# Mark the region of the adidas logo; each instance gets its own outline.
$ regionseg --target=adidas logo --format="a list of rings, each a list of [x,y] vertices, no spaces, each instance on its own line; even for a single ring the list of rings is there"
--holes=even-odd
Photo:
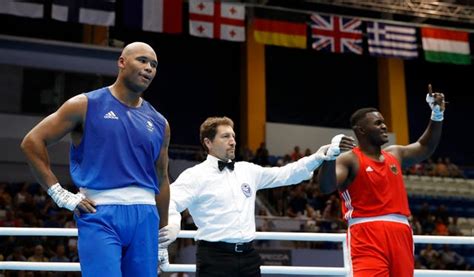
[[[113,119],[117,120],[119,119],[115,114],[113,111],[110,111],[104,115],[104,118],[107,119]]]
[[[374,171],[369,165],[366,169],[366,172],[373,172]]]

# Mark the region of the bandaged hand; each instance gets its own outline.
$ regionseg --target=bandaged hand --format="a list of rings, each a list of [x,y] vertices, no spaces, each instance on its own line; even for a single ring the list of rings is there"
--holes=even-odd
[[[180,226],[173,224],[169,224],[159,230],[159,247],[161,248],[165,248],[169,246],[170,244],[176,240],[180,230]]]
[[[169,257],[167,248],[164,248],[160,247],[158,251],[158,260],[159,268],[164,271],[165,271],[168,269],[169,265]]]
[[[47,191],[48,194],[58,206],[58,207],[63,208],[63,207],[71,211],[74,211],[79,203],[84,199],[85,199],[85,196],[81,193],[74,194],[68,191],[61,187],[60,183],[55,183],[57,184],[52,185]]]
[[[331,143],[328,149],[327,148],[326,156],[325,160],[335,160],[339,155],[341,151],[340,150],[340,144],[341,140],[344,136],[343,134],[339,134],[339,135],[334,136],[331,141]]]
[[[431,120],[436,121],[442,121],[444,118],[444,103],[445,105],[444,99],[444,95],[441,93],[432,93],[432,89],[430,84],[427,91],[429,91],[426,96],[426,101],[429,105],[432,111],[431,118]]]
[[[328,161],[335,160],[340,154],[343,151],[351,150],[355,145],[354,140],[352,137],[345,136],[344,134],[340,134],[333,137],[330,144],[322,146],[317,152],[317,153],[323,160]]]

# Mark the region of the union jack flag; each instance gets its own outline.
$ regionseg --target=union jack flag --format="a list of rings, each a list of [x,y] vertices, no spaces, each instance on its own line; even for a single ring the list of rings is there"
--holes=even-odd
[[[361,55],[363,51],[362,44],[362,37],[361,20],[356,18],[352,18],[328,15],[324,15],[313,13],[311,16],[311,29],[313,41],[312,48],[318,51],[327,51],[335,53],[352,53]]]

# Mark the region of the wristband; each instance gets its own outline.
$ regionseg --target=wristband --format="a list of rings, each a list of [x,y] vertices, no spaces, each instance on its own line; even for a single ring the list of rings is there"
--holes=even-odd
[[[85,197],[84,195],[80,193],[74,194],[68,191],[61,187],[62,186],[58,183],[57,183],[53,185],[47,190],[47,192],[56,204],[61,208],[65,208],[71,211],[74,211],[77,206]]]
[[[444,112],[442,111],[441,110],[439,105],[435,105],[432,111],[431,118],[432,121],[438,121],[436,122],[443,121],[444,117]]]

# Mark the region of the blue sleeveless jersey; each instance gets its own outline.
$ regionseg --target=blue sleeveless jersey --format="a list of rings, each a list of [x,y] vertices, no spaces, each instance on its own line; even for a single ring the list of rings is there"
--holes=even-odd
[[[72,144],[70,152],[70,173],[76,186],[97,190],[119,188],[134,185],[154,190],[158,195],[159,187],[155,164],[158,159],[165,133],[166,119],[151,106],[147,101],[143,101],[141,106],[137,108],[128,107],[122,103],[111,94],[110,90],[106,87],[85,94],[88,100],[87,109],[82,139],[81,143],[76,147]]]

